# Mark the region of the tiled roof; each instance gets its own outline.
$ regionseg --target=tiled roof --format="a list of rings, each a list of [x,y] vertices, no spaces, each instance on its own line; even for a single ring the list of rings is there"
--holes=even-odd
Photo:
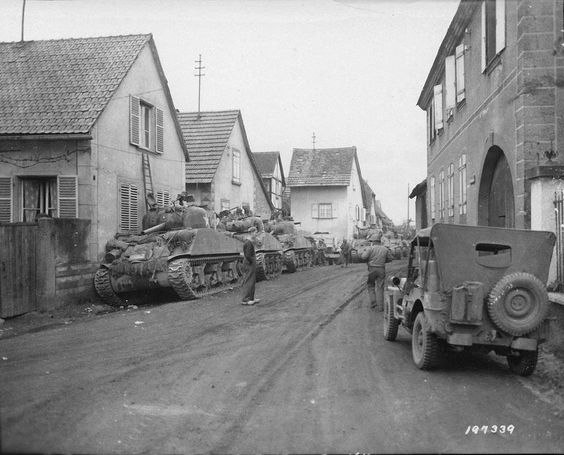
[[[321,149],[294,149],[287,181],[287,186],[291,187],[308,186],[349,186],[353,164],[357,165],[356,151],[356,147],[352,147]]]
[[[87,134],[146,43],[152,39],[151,34],[122,36],[0,43],[0,135],[67,134]]]
[[[368,209],[371,207],[375,194],[374,192],[366,180],[362,179],[361,183],[362,187],[362,193],[364,205],[364,207]]]
[[[227,110],[229,111],[201,112],[199,116],[197,112],[183,113],[176,113],[179,121],[190,158],[190,162],[186,163],[186,183],[211,183],[232,131],[240,115],[240,110]]]
[[[253,153],[254,158],[260,175],[264,178],[272,177],[279,157],[279,152],[257,152]]]

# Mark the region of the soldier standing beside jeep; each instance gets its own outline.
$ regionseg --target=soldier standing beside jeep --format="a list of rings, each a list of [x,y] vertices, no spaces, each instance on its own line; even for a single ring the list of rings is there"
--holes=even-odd
[[[370,246],[363,248],[360,253],[360,258],[363,262],[367,262],[368,270],[368,275],[367,284],[368,292],[371,308],[375,308],[379,311],[383,311],[384,303],[385,264],[393,260],[392,252],[386,247],[381,244],[382,233],[376,233],[369,236],[367,240],[370,242]]]

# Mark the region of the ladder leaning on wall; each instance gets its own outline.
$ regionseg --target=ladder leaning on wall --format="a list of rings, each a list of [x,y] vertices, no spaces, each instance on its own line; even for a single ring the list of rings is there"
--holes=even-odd
[[[148,211],[150,208],[149,195],[151,195],[153,200],[156,200],[153,188],[153,184],[150,164],[148,152],[142,152],[142,167],[144,190],[146,207]]]

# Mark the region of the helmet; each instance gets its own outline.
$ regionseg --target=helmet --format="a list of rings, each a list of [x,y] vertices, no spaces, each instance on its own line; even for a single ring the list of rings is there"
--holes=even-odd
[[[382,232],[381,231],[377,231],[368,236],[367,240],[373,242],[377,242],[381,241],[382,236]]]

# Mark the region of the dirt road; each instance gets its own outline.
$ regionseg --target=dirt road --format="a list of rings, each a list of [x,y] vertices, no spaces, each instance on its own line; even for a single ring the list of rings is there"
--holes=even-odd
[[[1,440],[3,451],[118,453],[184,453],[299,452],[303,453],[406,452],[561,452],[564,445],[564,408],[561,397],[552,393],[541,373],[525,380],[509,373],[505,364],[491,357],[467,357],[447,362],[434,372],[419,371],[411,362],[410,337],[403,330],[395,343],[385,342],[381,334],[382,314],[370,310],[362,286],[365,276],[363,264],[344,268],[333,266],[315,268],[257,285],[258,306],[240,306],[235,291],[195,302],[179,302],[104,315],[88,321],[0,340]],[[468,431],[473,425],[488,426],[488,433]]]

